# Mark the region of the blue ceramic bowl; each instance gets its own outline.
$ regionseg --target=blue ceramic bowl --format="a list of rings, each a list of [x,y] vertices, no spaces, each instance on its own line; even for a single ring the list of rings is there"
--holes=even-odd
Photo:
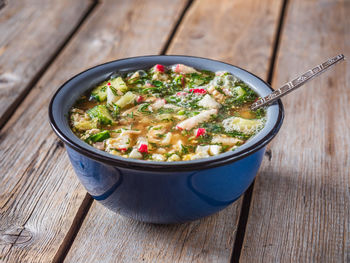
[[[74,135],[69,126],[68,115],[69,110],[82,93],[109,77],[115,71],[129,71],[140,69],[149,68],[155,64],[171,65],[181,63],[197,68],[213,71],[224,70],[232,73],[250,85],[260,96],[264,96],[271,92],[271,87],[258,77],[240,68],[221,62],[203,58],[184,56],[142,56],[114,61],[94,67],[83,72],[66,82],[54,95],[49,106],[49,115],[51,126],[58,136],[65,144],[70,160],[79,179],[93,198],[112,210],[125,216],[141,221],[155,223],[176,223],[194,220],[210,215],[228,206],[242,195],[253,181],[260,166],[267,145],[277,133],[283,121],[283,108],[281,100],[267,108],[267,123],[259,133],[233,152],[228,152],[208,158],[190,161],[168,162],[155,162],[124,158],[98,150],[87,144]]]

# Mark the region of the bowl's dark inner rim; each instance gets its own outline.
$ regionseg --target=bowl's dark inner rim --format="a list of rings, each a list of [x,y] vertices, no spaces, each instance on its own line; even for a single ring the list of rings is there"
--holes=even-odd
[[[98,150],[87,144],[83,147],[72,140],[71,136],[75,136],[73,132],[70,134],[65,134],[58,125],[54,117],[53,109],[53,105],[57,96],[63,88],[76,78],[94,69],[127,60],[162,59],[166,58],[177,59],[180,61],[185,58],[188,59],[200,60],[204,62],[213,62],[236,68],[243,71],[259,80],[263,83],[272,91],[274,90],[263,80],[257,76],[239,67],[223,62],[205,58],[189,56],[169,55],[153,55],[149,56],[132,57],[108,62],[88,69],[74,76],[63,84],[56,92],[52,98],[49,107],[49,116],[50,124],[54,131],[60,139],[70,147],[82,154],[90,158],[100,162],[114,166],[122,167],[132,169],[148,171],[189,171],[207,169],[225,165],[249,156],[268,144],[275,136],[278,132],[282,124],[284,117],[284,109],[281,100],[278,100],[274,105],[278,106],[278,114],[277,119],[274,125],[271,129],[265,136],[249,147],[239,152],[239,148],[235,151],[223,153],[219,155],[201,159],[189,161],[167,162],[159,162],[144,160],[139,160],[117,156]],[[104,153],[108,155],[101,155]]]

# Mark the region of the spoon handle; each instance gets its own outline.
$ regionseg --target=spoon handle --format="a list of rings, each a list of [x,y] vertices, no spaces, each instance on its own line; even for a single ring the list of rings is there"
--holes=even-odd
[[[275,101],[281,97],[298,88],[303,85],[314,77],[324,72],[329,68],[337,63],[341,61],[345,58],[343,54],[340,54],[324,62],[309,70],[302,75],[285,84],[280,88],[274,91],[265,97],[261,98],[251,105],[251,110],[256,110],[261,107],[268,105]]]

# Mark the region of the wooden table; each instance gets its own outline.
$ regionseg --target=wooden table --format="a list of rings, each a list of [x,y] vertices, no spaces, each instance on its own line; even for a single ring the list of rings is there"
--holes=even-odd
[[[350,88],[350,70],[345,62],[283,99],[286,115],[282,129],[270,145],[257,178],[245,195],[226,209],[208,218],[181,225],[153,225],[136,222],[115,214],[93,200],[78,181],[69,162],[63,146],[49,126],[47,115],[48,103],[56,89],[70,77],[92,66],[115,59],[148,54],[183,54],[213,58],[237,65],[253,72],[276,87],[329,57],[341,53],[350,58],[350,0],[321,0],[317,1],[293,0],[199,0],[101,1],[75,0],[48,1],[44,0],[10,0],[0,2],[0,209],[0,262],[245,262],[350,262]]]

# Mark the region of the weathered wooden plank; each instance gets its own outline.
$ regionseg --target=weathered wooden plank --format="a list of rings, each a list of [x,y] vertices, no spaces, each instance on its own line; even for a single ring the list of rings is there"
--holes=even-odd
[[[49,127],[47,117],[47,109],[49,101],[55,90],[66,80],[88,67],[117,58],[160,52],[181,12],[181,8],[186,4],[185,0],[172,1],[156,0],[144,2],[134,1],[104,1],[96,7],[91,15],[42,78],[25,99],[21,105],[4,127],[0,134],[1,167],[0,186],[0,261],[11,262],[51,262],[63,241],[84,198],[86,192],[76,178],[63,148]],[[161,8],[164,3],[166,9]]]
[[[16,103],[30,86],[33,80],[37,78],[46,65],[55,54],[84,16],[92,5],[92,1],[81,0],[77,1],[64,0],[62,1],[54,1],[32,0],[25,1],[19,0],[7,1],[0,13],[0,89],[0,128],[14,108]]]
[[[270,161],[265,160],[260,175],[255,183],[252,201],[241,258],[242,262],[279,262],[350,262],[350,157],[349,153],[350,143],[350,116],[348,112],[350,100],[349,86],[350,80],[349,63],[343,63],[283,99],[286,112],[286,119],[280,133],[271,145],[272,157]],[[350,21],[348,17],[350,10],[350,2],[325,0],[317,1],[292,0],[287,9],[286,24],[282,33],[281,46],[277,61],[276,72],[273,82],[276,87],[329,57],[344,52],[345,56],[350,57]]]
[[[114,214],[97,203],[93,204],[66,258],[67,262],[127,262],[230,262],[231,255],[237,227],[239,214],[242,200],[241,199],[228,208],[213,216],[190,223],[181,225],[161,226],[139,223]],[[171,43],[169,53],[208,56],[241,65],[254,71],[261,76],[266,77],[270,58],[272,53],[274,34],[277,27],[279,13],[281,6],[281,1],[271,1],[263,3],[252,1],[207,1],[195,1],[188,11],[175,36],[175,40]],[[251,51],[245,48],[251,48],[256,56],[244,55]],[[260,38],[254,35],[260,31]],[[244,42],[250,43],[244,48]],[[97,243],[99,249],[95,249]]]

